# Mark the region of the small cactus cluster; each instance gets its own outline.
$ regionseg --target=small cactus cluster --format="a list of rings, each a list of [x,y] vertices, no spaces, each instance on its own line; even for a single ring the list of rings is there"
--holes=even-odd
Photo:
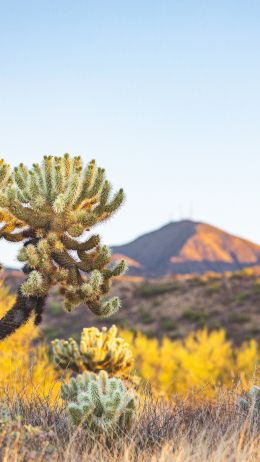
[[[61,395],[64,400],[67,404],[67,410],[74,425],[80,425],[85,429],[90,429],[95,432],[114,433],[123,432],[128,430],[132,424],[135,413],[136,405],[136,396],[132,391],[128,390],[123,381],[118,377],[109,378],[108,374],[104,371],[100,371],[97,375],[91,372],[86,372],[71,379],[69,383],[62,386]]]
[[[253,386],[248,393],[246,398],[242,397],[239,398],[238,403],[241,409],[245,411],[250,411],[248,410],[252,409],[254,414],[259,414],[260,416],[260,387],[258,386]]]
[[[85,371],[99,372],[101,370],[105,370],[111,375],[125,375],[133,364],[133,356],[128,344],[124,339],[117,336],[117,328],[114,324],[107,332],[107,327],[103,327],[101,331],[94,327],[88,328],[84,328],[81,335],[81,339],[79,344],[71,337],[68,341],[56,339],[52,343],[54,360],[57,365],[64,369],[69,368],[78,373]]]
[[[103,302],[103,296],[109,292],[112,278],[123,273],[126,268],[124,260],[111,267],[111,256],[109,247],[100,245],[100,237],[96,235],[85,238],[84,233],[97,224],[109,218],[120,206],[125,196],[121,188],[111,199],[111,185],[105,178],[105,170],[97,167],[94,159],[83,169],[82,159],[78,156],[73,158],[66,154],[62,157],[45,156],[42,165],[35,163],[30,170],[23,163],[12,170],[4,161],[0,161],[0,218],[1,222],[0,237],[12,242],[24,242],[17,259],[25,264],[24,271],[27,277],[19,290],[19,307],[15,307],[15,312],[3,321],[13,324],[13,328],[6,329],[0,319],[0,338],[4,338],[27,320],[33,308],[36,299],[44,299],[52,286],[58,284],[64,299],[65,310],[70,311],[80,304],[86,304],[93,313],[99,316],[109,316],[118,310],[120,303],[118,296]],[[23,311],[25,316],[20,316],[22,321],[18,323],[17,310]],[[31,300],[26,304],[26,298]]]

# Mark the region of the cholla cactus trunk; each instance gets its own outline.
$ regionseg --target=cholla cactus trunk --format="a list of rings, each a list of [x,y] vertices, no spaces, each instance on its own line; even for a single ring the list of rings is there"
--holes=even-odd
[[[10,242],[25,242],[19,253],[18,260],[25,263],[24,271],[27,275],[25,282],[20,287],[16,303],[9,313],[0,321],[0,339],[4,338],[29,319],[34,311],[36,324],[40,322],[45,298],[52,286],[59,285],[61,293],[64,297],[64,308],[69,311],[84,303],[95,315],[106,317],[116,312],[120,306],[120,300],[116,297],[103,302],[103,297],[109,292],[112,278],[125,272],[125,264],[123,260],[111,267],[111,257],[109,247],[100,245],[100,236],[93,235],[84,240],[84,236],[94,225],[107,219],[118,209],[125,197],[122,188],[110,199],[111,184],[105,179],[105,170],[96,166],[95,161],[91,161],[84,170],[80,157],[71,158],[67,153],[62,157],[45,156],[42,166],[35,163],[30,171],[22,163],[12,171],[4,161],[0,161],[0,220],[2,224],[0,236]]]
[[[25,297],[19,289],[16,300],[15,304],[13,306],[0,321],[0,340],[1,340],[12,334],[16,329],[20,327],[28,321],[33,313],[35,313],[35,324],[39,324],[41,321],[41,317],[43,309],[45,302],[45,297]]]
[[[5,315],[0,321],[0,340],[2,340],[10,335],[18,328],[25,324],[30,318],[33,312],[35,316],[34,321],[35,325],[41,324],[43,310],[46,300],[46,296],[39,297],[33,296],[28,297],[23,294],[21,285],[17,291],[17,295],[15,303],[12,307]],[[23,267],[23,272],[28,275],[33,269],[27,265]],[[24,247],[25,246],[37,240],[31,240],[24,243]]]

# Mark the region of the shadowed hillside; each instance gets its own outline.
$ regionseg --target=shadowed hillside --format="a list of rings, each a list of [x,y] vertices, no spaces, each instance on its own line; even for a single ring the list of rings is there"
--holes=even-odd
[[[229,271],[235,271],[250,266],[256,266],[260,264],[260,246],[225,232],[215,227],[205,224],[188,220],[176,222],[172,222],[157,230],[146,234],[127,244],[113,247],[114,258],[116,259],[120,256],[124,256],[128,260],[129,268],[129,274],[139,276],[156,278],[170,274],[177,274],[202,273],[210,271],[220,272]]]

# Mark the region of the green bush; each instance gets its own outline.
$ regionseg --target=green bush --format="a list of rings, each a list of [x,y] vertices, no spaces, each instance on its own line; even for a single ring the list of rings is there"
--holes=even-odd
[[[250,293],[242,291],[240,292],[235,296],[235,300],[234,300],[236,304],[240,304],[247,300],[250,296]]]
[[[179,289],[179,285],[177,281],[175,281],[170,283],[156,284],[145,284],[140,287],[139,288],[137,292],[140,296],[149,298],[154,296],[161,295],[167,293],[173,292]]]
[[[230,322],[240,323],[242,324],[250,321],[250,316],[248,314],[242,313],[238,313],[234,312],[229,314],[228,318]]]
[[[144,324],[152,324],[154,322],[154,318],[150,313],[149,311],[143,311],[140,316],[140,321]]]
[[[206,322],[208,318],[208,313],[202,312],[203,311],[198,311],[191,309],[187,309],[183,314],[182,318],[186,320],[200,324],[202,324]]]
[[[173,319],[167,318],[162,318],[160,322],[160,324],[161,328],[168,331],[173,330],[175,330],[177,326],[175,321]]]
[[[210,294],[218,293],[220,291],[221,287],[221,285],[219,281],[214,281],[216,282],[211,282],[211,283],[207,285],[207,293]]]

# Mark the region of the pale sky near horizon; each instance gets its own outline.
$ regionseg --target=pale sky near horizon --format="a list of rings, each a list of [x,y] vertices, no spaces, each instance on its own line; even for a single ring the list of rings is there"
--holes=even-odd
[[[87,161],[95,157],[100,165],[106,168],[108,177],[117,189],[123,185],[128,200],[118,214],[101,228],[104,242],[111,244],[121,244],[170,221],[188,217],[210,223],[260,244],[260,32],[260,1],[254,1],[145,1],[87,1],[47,0],[43,2],[10,0],[0,2],[0,155],[14,165],[22,161],[29,165],[46,154],[60,155],[64,153],[79,154]],[[0,242],[0,260],[6,264],[14,266],[17,247]]]

